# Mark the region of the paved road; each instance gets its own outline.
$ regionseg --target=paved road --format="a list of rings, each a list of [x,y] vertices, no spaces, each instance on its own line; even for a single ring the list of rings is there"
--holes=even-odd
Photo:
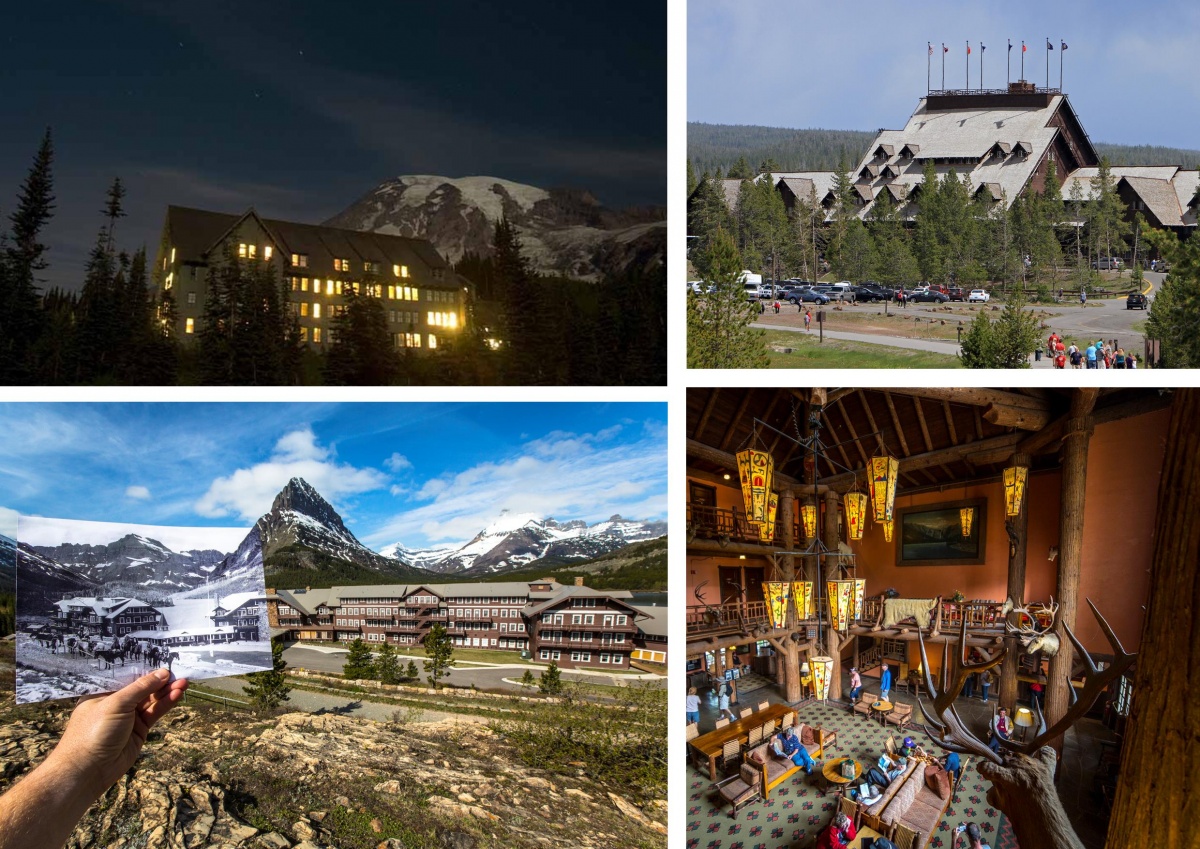
[[[477,666],[462,662],[451,669],[448,682],[457,686],[469,687],[473,685],[481,689],[505,689],[520,691],[525,689],[504,679],[519,679],[528,668],[537,678],[544,667],[520,663]],[[345,651],[291,645],[286,648],[283,656],[289,666],[308,669],[313,671],[341,673],[345,660]],[[600,684],[629,683],[633,681],[647,680],[659,687],[665,686],[665,680],[660,676],[615,675],[600,673],[585,673],[562,669],[563,680],[582,680]],[[424,654],[407,654],[400,653],[400,663],[406,666],[410,658],[414,660],[423,677]]]

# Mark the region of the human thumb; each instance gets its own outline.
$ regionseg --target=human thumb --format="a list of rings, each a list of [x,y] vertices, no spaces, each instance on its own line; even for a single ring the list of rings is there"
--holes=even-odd
[[[167,683],[171,673],[165,669],[158,669],[145,675],[113,694],[114,703],[123,710],[132,710],[147,698],[159,690]]]

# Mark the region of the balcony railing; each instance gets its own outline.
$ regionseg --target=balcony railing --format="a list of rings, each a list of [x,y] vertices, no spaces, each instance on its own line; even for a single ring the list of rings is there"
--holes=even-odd
[[[745,512],[697,505],[688,505],[687,512],[688,527],[697,538],[734,541],[745,543],[762,543],[758,531],[758,527],[747,522]],[[773,543],[780,543],[782,539],[782,523],[776,523]],[[801,538],[796,534],[795,539]]]

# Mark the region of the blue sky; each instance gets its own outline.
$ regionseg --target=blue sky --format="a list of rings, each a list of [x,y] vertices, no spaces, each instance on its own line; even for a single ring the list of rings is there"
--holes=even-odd
[[[1059,85],[1059,41],[1067,42],[1062,84],[1092,141],[1200,148],[1200,77],[1194,66],[1200,46],[1200,4],[1154,0],[1146,2],[1031,2],[1024,0],[995,4],[942,0],[904,4],[876,2],[831,3],[826,0],[688,0],[688,121],[791,127],[868,130],[902,127],[926,88],[927,42],[933,42],[932,87],[941,86],[940,43],[946,42],[946,87],[963,87],[966,41],[971,41],[971,86],[979,86],[979,44],[985,43],[984,84],[988,88],[1005,86],[1007,40],[1012,39],[1012,80],[1019,78],[1020,42],[1026,40],[1025,78],[1045,86],[1046,37],[1055,44],[1050,57],[1050,85]]]
[[[410,548],[467,540],[505,510],[596,522],[617,513],[632,519],[666,520],[666,405],[633,403],[325,404],[70,404],[0,403],[0,505],[26,515],[98,521],[201,527],[250,527],[291,477],[302,476],[339,510],[348,527],[370,548],[401,542]]]

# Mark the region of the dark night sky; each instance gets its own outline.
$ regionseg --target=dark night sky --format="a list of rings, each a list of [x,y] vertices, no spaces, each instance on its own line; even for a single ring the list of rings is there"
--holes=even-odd
[[[316,223],[336,213],[386,178],[415,172],[457,177],[482,174],[538,185],[587,188],[609,207],[666,203],[666,4],[633,0],[588,4],[520,0],[516,3],[424,2],[89,2],[24,3],[7,13],[0,44],[0,212],[6,220],[45,126],[54,131],[56,215],[47,233],[52,267],[44,274],[49,285],[76,285],[99,226],[105,188],[115,175],[127,185],[127,217],[118,228],[118,241],[128,249],[145,243],[153,255],[168,202],[235,213],[252,205],[266,215]]]

